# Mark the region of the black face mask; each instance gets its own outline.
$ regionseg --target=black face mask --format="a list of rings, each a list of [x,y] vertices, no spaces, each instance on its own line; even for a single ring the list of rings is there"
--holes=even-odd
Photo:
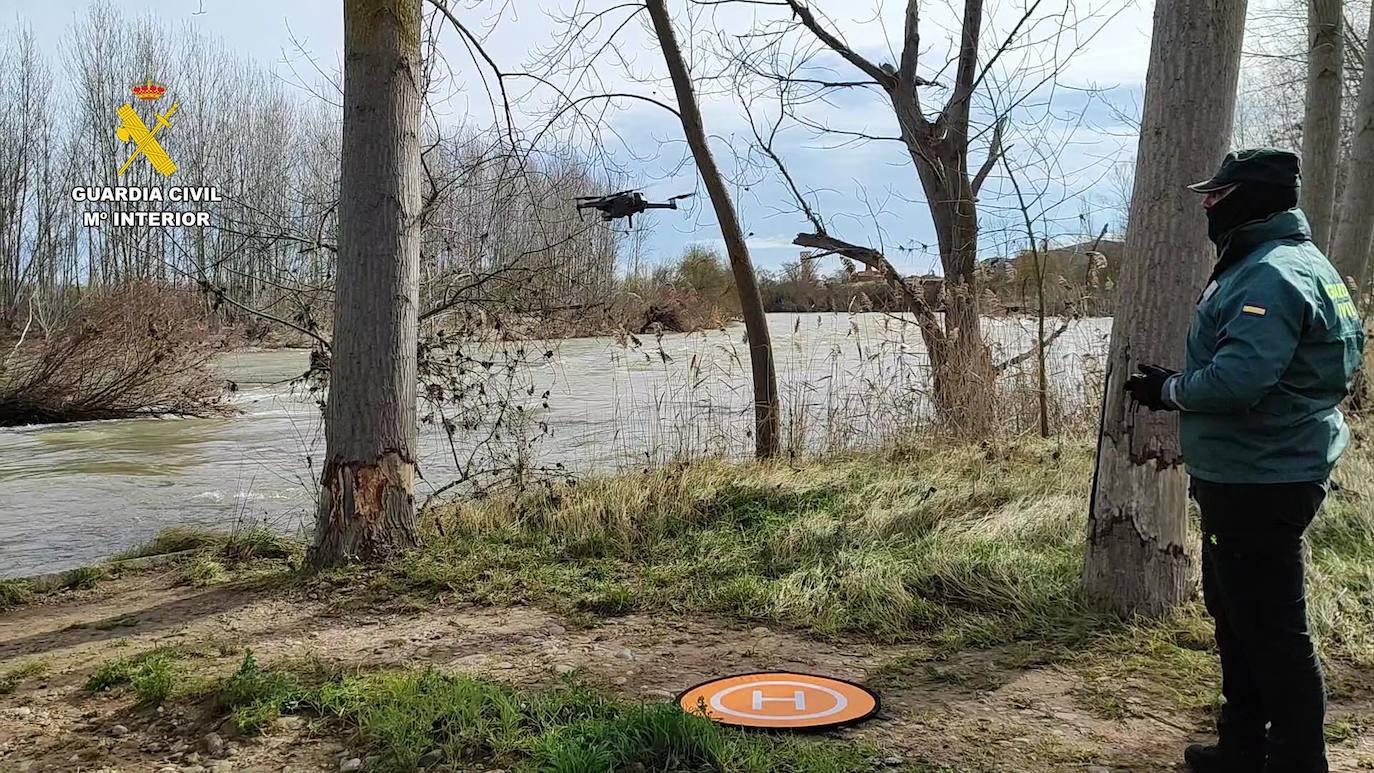
[[[1207,211],[1209,237],[1219,248],[1223,247],[1231,233],[1240,226],[1250,222],[1264,220],[1274,214],[1286,211],[1297,206],[1298,189],[1245,182]]]

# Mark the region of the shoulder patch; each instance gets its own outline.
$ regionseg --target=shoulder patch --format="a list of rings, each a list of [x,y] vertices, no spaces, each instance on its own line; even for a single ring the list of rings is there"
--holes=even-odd
[[[1241,308],[1243,313],[1258,316],[1264,316],[1267,314],[1267,310],[1263,307],[1255,305],[1245,305]]]
[[[1204,290],[1199,300],[1199,304],[1204,303],[1212,297],[1219,289],[1219,283],[1214,280]]]

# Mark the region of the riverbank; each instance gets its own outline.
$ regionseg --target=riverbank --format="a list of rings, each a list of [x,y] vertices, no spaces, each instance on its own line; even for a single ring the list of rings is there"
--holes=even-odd
[[[790,464],[703,462],[457,506],[427,522],[425,549],[381,569],[334,572],[304,580],[293,574],[300,547],[263,533],[229,538],[191,530],[168,534],[135,554],[176,554],[144,566],[90,573],[59,590],[27,597],[15,582],[0,585],[12,606],[0,620],[0,770],[285,770],[379,769],[514,770],[657,770],[1160,771],[1174,766],[1184,743],[1206,737],[1218,693],[1208,622],[1195,601],[1164,621],[1122,621],[1095,615],[1079,603],[1075,593],[1091,453],[1086,443],[1029,441],[947,447],[932,444]],[[1331,676],[1333,771],[1374,765],[1374,603],[1368,594],[1374,515],[1360,483],[1374,478],[1374,456],[1366,446],[1348,456],[1332,500],[1311,532],[1313,620]],[[806,739],[735,733],[683,718],[663,706],[676,691],[717,674],[775,668],[827,673],[865,682],[883,694],[883,713],[859,727]]]

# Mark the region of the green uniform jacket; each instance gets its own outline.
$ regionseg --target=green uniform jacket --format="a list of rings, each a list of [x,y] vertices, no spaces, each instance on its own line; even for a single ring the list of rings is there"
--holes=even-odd
[[[1190,475],[1214,483],[1274,483],[1324,481],[1349,442],[1349,429],[1337,406],[1347,395],[1362,358],[1364,333],[1353,299],[1333,266],[1312,242],[1305,215],[1297,208],[1237,228],[1223,246],[1219,270],[1200,298],[1187,343],[1186,370],[1165,383],[1164,398],[1180,410],[1181,448]]]

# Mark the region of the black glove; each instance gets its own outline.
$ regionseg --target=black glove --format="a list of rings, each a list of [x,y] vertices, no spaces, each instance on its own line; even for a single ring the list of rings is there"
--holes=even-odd
[[[1134,373],[1127,380],[1125,388],[1137,402],[1153,411],[1176,410],[1167,404],[1163,397],[1163,391],[1166,381],[1179,372],[1155,365],[1140,365],[1140,372]]]

